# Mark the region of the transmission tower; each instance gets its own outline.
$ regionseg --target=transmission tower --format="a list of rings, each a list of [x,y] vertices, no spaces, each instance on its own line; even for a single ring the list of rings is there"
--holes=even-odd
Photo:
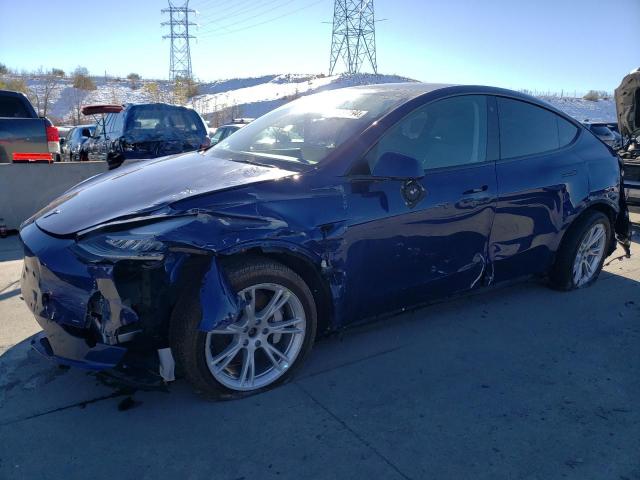
[[[165,39],[169,38],[171,43],[170,50],[170,62],[169,77],[172,82],[177,78],[192,79],[192,70],[190,50],[190,39],[196,38],[189,33],[189,27],[196,24],[189,21],[189,14],[196,14],[195,10],[188,8],[189,0],[185,0],[185,3],[181,6],[177,6],[170,0],[168,0],[169,7],[161,10],[163,14],[169,13],[169,21],[160,25],[170,27],[170,34],[162,36]]]
[[[334,9],[330,67],[330,76],[334,71],[339,59],[343,59],[348,73],[353,74],[360,72],[363,63],[367,62],[371,65],[373,72],[377,75],[374,5],[373,0],[335,0]]]

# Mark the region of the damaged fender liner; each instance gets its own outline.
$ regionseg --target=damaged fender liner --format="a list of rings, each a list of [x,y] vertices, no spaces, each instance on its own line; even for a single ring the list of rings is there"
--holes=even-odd
[[[202,318],[199,327],[200,330],[204,332],[212,331],[220,326],[226,326],[234,322],[238,317],[240,310],[240,306],[237,297],[231,288],[225,275],[218,262],[217,257],[212,257],[209,267],[203,277],[199,292],[202,312]]]

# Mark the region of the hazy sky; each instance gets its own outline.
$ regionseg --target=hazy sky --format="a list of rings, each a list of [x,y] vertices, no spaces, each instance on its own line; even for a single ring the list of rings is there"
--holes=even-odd
[[[481,84],[512,88],[560,91],[613,90],[627,72],[640,66],[640,43],[637,32],[640,21],[640,0],[375,0],[376,18],[388,20],[377,23],[378,66],[381,73],[398,74],[429,82]],[[125,75],[134,70],[144,77],[164,78],[168,76],[169,42],[161,38],[168,28],[159,26],[167,18],[159,12],[168,2],[157,0],[110,0],[100,1],[0,0],[0,61],[12,68],[31,69],[56,66],[69,71],[82,64],[95,74]],[[191,44],[194,75],[202,80],[251,76],[273,73],[319,73],[328,71],[331,25],[323,23],[332,19],[333,0],[191,0],[189,5],[200,12],[193,20],[201,25],[193,32],[198,38]]]

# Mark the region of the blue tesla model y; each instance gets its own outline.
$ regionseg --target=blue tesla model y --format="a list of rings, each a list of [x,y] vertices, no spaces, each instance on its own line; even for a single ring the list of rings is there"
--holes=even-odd
[[[318,334],[464,292],[531,275],[545,277],[553,288],[565,290],[587,287],[597,280],[605,259],[621,244],[628,255],[629,225],[618,158],[611,149],[580,124],[538,99],[508,90],[474,86],[450,86],[410,83],[341,89],[304,97],[269,113],[212,148],[131,165],[91,178],[65,193],[25,223],[20,232],[25,251],[22,294],[43,330],[32,342],[40,353],[61,363],[99,370],[123,365],[133,352],[153,354],[167,379],[174,364],[201,391],[218,398],[255,393],[289,380],[299,369]]]

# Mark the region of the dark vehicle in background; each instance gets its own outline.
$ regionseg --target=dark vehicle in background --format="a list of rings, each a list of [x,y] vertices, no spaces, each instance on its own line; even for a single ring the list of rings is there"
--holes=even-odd
[[[70,190],[24,224],[20,234],[26,251],[21,293],[44,331],[33,342],[38,352],[59,362],[101,370],[128,362],[130,352],[154,352],[166,379],[175,362],[198,389],[217,398],[240,396],[270,388],[292,377],[310,352],[317,333],[331,331],[381,315],[402,311],[440,298],[532,275],[546,275],[554,289],[569,290],[587,287],[596,281],[604,263],[619,241],[629,255],[630,223],[621,190],[621,173],[617,156],[580,123],[533,97],[507,90],[475,86],[447,86],[412,83],[347,88],[320,93],[293,101],[256,120],[211,149],[127,166],[95,177]]]
[[[215,145],[219,143],[231,135],[247,125],[251,121],[254,119],[241,119],[232,123],[224,125],[218,127],[213,135],[211,135],[211,145]]]
[[[192,151],[208,147],[210,143],[206,126],[199,114],[193,110],[180,106],[158,103],[152,104],[98,105],[83,107],[83,114],[97,116],[96,129],[83,147],[89,161],[106,161],[111,169],[119,167],[124,161],[150,159]]]
[[[95,131],[95,125],[80,125],[70,129],[66,136],[61,141],[61,155],[63,161],[75,161],[86,160],[86,158],[82,158],[82,146]]]
[[[0,90],[0,163],[23,162],[51,162],[56,160],[60,152],[59,135],[58,129],[47,119],[39,117],[37,113],[25,95],[19,92]]]
[[[635,204],[640,204],[640,68],[624,77],[620,85],[615,91],[615,95],[618,124],[622,140],[618,153],[623,162],[624,178],[628,202]]]
[[[601,122],[595,122],[585,121],[583,123],[586,128],[612,148],[618,150],[622,145],[622,138],[617,129],[613,127],[611,123]]]

